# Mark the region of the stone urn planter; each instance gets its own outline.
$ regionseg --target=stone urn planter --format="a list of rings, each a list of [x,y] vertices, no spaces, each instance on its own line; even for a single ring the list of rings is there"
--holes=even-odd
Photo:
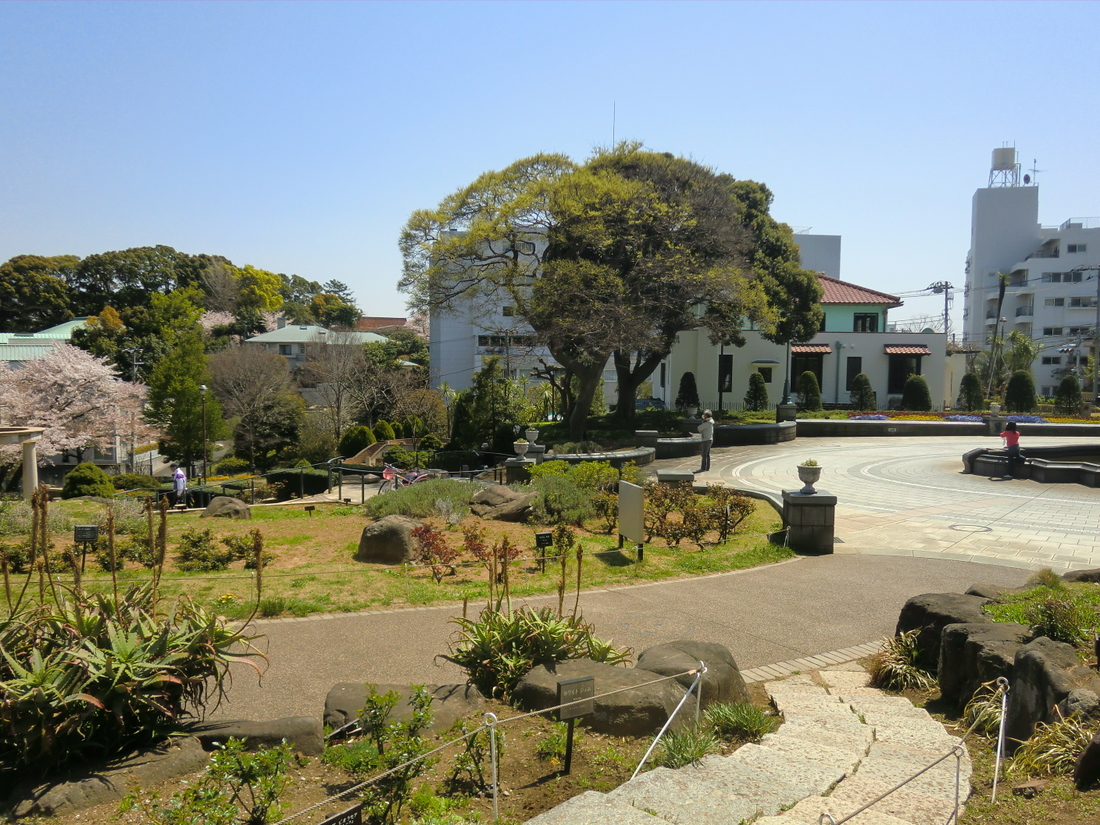
[[[798,491],[803,494],[812,494],[816,492],[814,485],[820,478],[822,467],[815,463],[804,463],[797,465],[797,469],[799,480],[803,482],[804,486]]]
[[[539,431],[534,428],[530,428],[525,431],[525,435],[526,439],[529,443],[534,443],[538,440]]]
[[[519,440],[513,443],[513,448],[516,454],[521,457],[525,456],[530,446],[529,442],[525,440]]]

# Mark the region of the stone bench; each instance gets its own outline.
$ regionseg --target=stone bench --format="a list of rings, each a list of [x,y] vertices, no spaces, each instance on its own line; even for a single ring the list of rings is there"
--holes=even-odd
[[[694,483],[694,473],[687,470],[658,470],[657,475],[658,483],[667,484],[675,484],[683,482]]]

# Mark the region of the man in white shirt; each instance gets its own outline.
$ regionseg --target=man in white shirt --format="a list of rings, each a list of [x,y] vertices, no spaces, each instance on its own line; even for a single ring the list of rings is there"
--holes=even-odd
[[[711,449],[713,441],[714,425],[712,412],[709,410],[705,410],[702,415],[702,421],[697,430],[701,435],[702,448],[701,457],[701,468],[696,472],[705,472],[710,470],[711,464]]]
[[[177,463],[173,463],[170,465],[172,472],[172,487],[173,497],[172,504],[175,505],[182,503],[187,505],[187,476]]]

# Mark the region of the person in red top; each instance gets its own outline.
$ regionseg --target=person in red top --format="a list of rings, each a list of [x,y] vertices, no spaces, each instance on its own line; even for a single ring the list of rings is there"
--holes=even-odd
[[[1008,459],[1008,473],[1004,478],[1013,478],[1016,463],[1021,457],[1019,442],[1020,434],[1015,421],[1010,421],[1005,425],[1005,429],[1000,435],[1004,441],[1007,449]]]

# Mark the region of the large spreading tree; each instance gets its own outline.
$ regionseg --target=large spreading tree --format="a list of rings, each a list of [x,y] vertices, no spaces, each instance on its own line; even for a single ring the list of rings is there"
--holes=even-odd
[[[400,285],[416,310],[439,311],[463,304],[476,318],[480,307],[498,306],[505,297],[578,384],[568,419],[575,438],[581,436],[605,365],[612,356],[618,373],[620,415],[632,417],[636,391],[668,354],[679,332],[703,328],[714,343],[743,344],[742,330],[749,322],[775,342],[809,339],[820,324],[820,289],[814,274],[800,269],[791,231],[768,216],[771,193],[760,184],[736,180],[688,160],[626,144],[597,154],[581,166],[560,155],[539,155],[486,174],[444,200],[436,209],[414,212],[401,235],[404,274]]]

